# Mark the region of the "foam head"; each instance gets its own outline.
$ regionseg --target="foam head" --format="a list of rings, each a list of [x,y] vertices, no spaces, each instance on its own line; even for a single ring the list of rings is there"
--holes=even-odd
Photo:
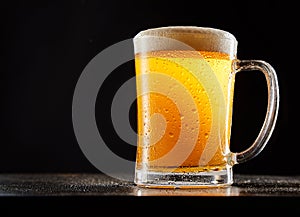
[[[226,53],[232,57],[236,57],[237,45],[237,41],[235,37],[230,33],[226,31],[218,29],[206,27],[186,26],[171,26],[167,27],[164,27],[148,29],[140,32],[134,37],[134,45],[135,53],[142,53],[154,51],[165,50],[185,50],[206,51],[210,51]]]

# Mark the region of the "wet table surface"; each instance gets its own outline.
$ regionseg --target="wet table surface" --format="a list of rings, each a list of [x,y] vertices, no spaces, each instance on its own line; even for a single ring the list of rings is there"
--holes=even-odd
[[[134,185],[132,181],[116,179],[102,174],[69,174],[0,174],[0,204],[5,208],[17,204],[22,205],[24,208],[35,207],[38,201],[41,208],[47,204],[52,204],[52,212],[56,204],[58,208],[62,204],[69,205],[73,210],[84,205],[90,209],[95,208],[94,204],[103,204],[104,201],[109,201],[114,204],[132,201],[137,204],[141,201],[146,201],[142,198],[154,198],[158,205],[161,198],[172,198],[173,204],[189,201],[191,197],[197,204],[204,201],[213,203],[215,199],[223,202],[230,201],[231,205],[243,200],[246,204],[258,202],[256,205],[264,204],[271,197],[271,206],[281,206],[285,207],[289,206],[300,211],[300,176],[279,176],[234,174],[234,183],[231,187],[221,188],[181,189],[152,189],[138,187]],[[45,201],[45,204],[41,204],[41,201]]]
[[[221,188],[182,189],[152,189],[137,187],[128,179],[124,178],[123,180],[100,174],[0,174],[0,195],[3,196],[74,196],[87,196],[91,195],[98,196],[249,196],[274,196],[278,197],[287,196],[300,197],[300,176],[280,176],[244,175],[238,174],[234,175],[234,183],[231,187]]]

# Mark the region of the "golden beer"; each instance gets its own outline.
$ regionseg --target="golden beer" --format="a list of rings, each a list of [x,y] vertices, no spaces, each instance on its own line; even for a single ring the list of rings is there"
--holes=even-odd
[[[134,37],[135,67],[136,72],[138,136],[134,183],[140,186],[153,187],[179,188],[225,186],[233,183],[233,174],[232,169],[233,165],[250,160],[263,150],[274,128],[278,112],[279,100],[278,84],[275,70],[267,63],[261,60],[237,60],[237,40],[231,33],[219,29],[189,26],[172,26],[148,29],[140,32]],[[268,106],[265,121],[257,138],[248,149],[235,153],[230,151],[230,140],[235,76],[239,71],[257,70],[263,72],[267,80],[268,94]]]
[[[228,54],[218,52],[198,51],[174,50],[167,51],[159,51],[149,52],[145,54],[136,54],[136,75],[141,77],[137,83],[138,126],[137,169],[142,169],[145,165],[150,171],[173,172],[199,172],[203,171],[224,169],[227,163],[226,156],[229,152],[227,149],[229,143],[231,120],[231,113],[233,92],[234,76],[231,76],[232,70],[232,60]],[[184,128],[185,133],[181,135],[183,142],[182,149],[189,149],[191,152],[186,154],[185,159],[181,157],[182,151],[170,154],[172,149],[178,144],[178,139]],[[178,109],[178,104],[188,113],[197,113],[192,117],[186,117],[190,114],[182,114]],[[193,103],[186,103],[184,94],[190,94]],[[150,90],[148,93],[142,94],[142,88]],[[160,114],[161,118],[150,118],[155,114]],[[164,160],[159,161],[163,156],[169,154],[170,156]],[[178,100],[172,100],[172,94],[176,94]],[[177,91],[175,86],[181,86],[182,91]],[[165,91],[159,91],[164,86]],[[202,82],[204,77],[206,79],[205,83]],[[213,112],[218,113],[213,117]],[[203,155],[207,157],[203,161]],[[182,158],[180,163],[178,158]],[[213,122],[214,118],[218,119]]]

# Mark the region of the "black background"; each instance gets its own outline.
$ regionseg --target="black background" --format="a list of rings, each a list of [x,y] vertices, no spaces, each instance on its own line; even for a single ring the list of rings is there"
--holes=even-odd
[[[292,97],[292,82],[298,70],[293,59],[297,43],[293,38],[296,34],[293,29],[297,27],[297,14],[293,13],[294,6],[286,1],[228,1],[164,1],[139,1],[135,2],[125,1],[82,1],[76,0],[72,1],[11,1],[1,4],[1,46],[2,60],[0,86],[1,90],[0,125],[0,173],[13,172],[99,172],[83,154],[76,140],[72,123],[72,98],[76,83],[84,68],[94,56],[109,46],[120,41],[131,38],[140,31],[148,28],[175,25],[186,25],[212,27],[228,31],[235,35],[238,41],[238,59],[258,59],[267,61],[274,67],[278,75],[280,90],[280,106],[278,120],[273,134],[264,150],[252,160],[234,167],[235,173],[253,174],[300,175],[298,156],[299,144],[296,134],[292,134],[292,128],[297,129],[296,115],[292,111],[292,104],[296,103],[297,97]],[[231,148],[233,152],[243,150],[253,142],[257,135],[263,122],[267,104],[266,82],[262,73],[246,72],[237,75],[236,82]],[[101,134],[111,149],[117,154],[134,161],[135,149],[121,141],[115,133],[110,120],[110,106],[113,95],[120,85],[135,74],[133,62],[129,62],[117,69],[107,78],[100,91],[96,106],[96,116]],[[136,123],[135,116],[136,110],[133,104],[130,114],[131,122],[134,129]]]

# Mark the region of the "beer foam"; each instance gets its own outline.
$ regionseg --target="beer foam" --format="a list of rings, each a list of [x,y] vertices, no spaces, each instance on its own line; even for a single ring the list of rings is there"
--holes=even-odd
[[[155,28],[144,30],[140,32],[134,37],[134,41],[135,53],[139,53],[162,50],[183,50],[210,51],[221,52],[226,53],[233,57],[236,55],[237,47],[237,41],[235,37],[230,33],[226,31],[219,29],[207,27],[187,26],[170,26],[164,27]]]

